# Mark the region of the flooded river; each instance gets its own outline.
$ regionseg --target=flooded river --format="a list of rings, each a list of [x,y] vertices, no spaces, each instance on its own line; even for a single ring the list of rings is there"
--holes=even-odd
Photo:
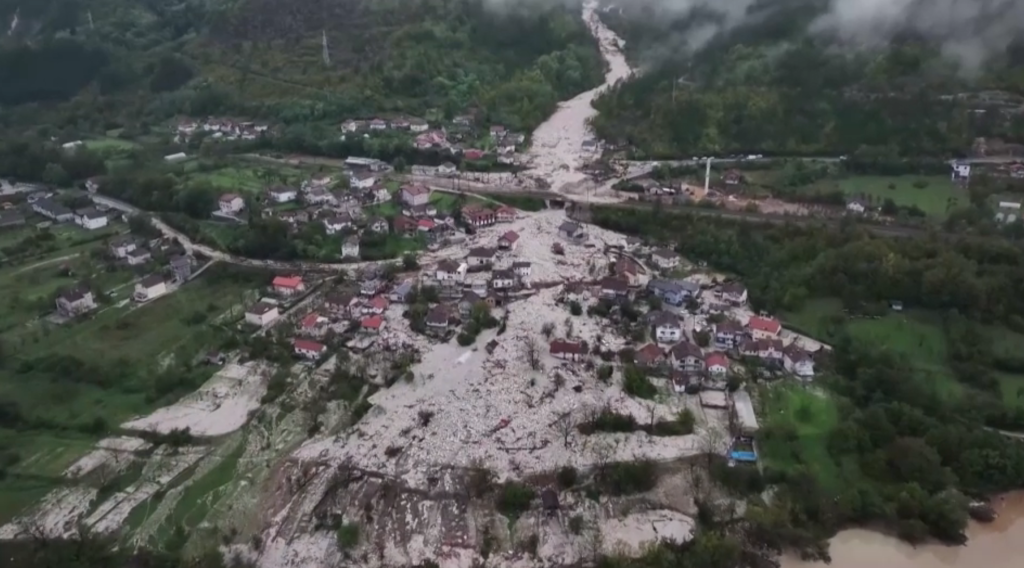
[[[528,170],[527,175],[547,181],[553,191],[581,194],[587,191],[593,183],[579,170],[590,157],[595,155],[592,150],[584,150],[584,142],[592,136],[586,121],[597,113],[591,104],[596,95],[609,86],[629,76],[632,71],[620,50],[621,40],[601,22],[597,14],[597,2],[587,1],[583,8],[583,19],[599,42],[602,55],[608,66],[604,83],[600,86],[561,103],[557,111],[532,133],[532,146],[527,155]]]
[[[937,545],[926,545],[915,548],[893,538],[874,532],[863,530],[850,530],[841,532],[831,542],[832,568],[1018,568],[1024,565],[1024,492],[1007,495],[1002,501],[996,501],[1000,517],[995,522],[985,525],[971,523],[968,531],[969,541],[966,546],[952,547]],[[782,558],[781,568],[825,568],[826,563],[806,562],[791,558]]]

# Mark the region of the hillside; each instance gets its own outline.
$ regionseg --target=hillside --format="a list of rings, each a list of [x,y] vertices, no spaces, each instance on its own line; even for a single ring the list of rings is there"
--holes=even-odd
[[[524,129],[541,121],[560,99],[599,84],[601,73],[600,57],[574,6],[494,12],[481,0],[360,0],[279,2],[271,0],[227,0],[172,2],[149,0],[139,3],[122,0],[47,0],[21,10],[17,0],[0,1],[0,19],[12,30],[0,43],[0,104],[64,103],[64,117],[71,106],[86,106],[115,124],[195,111],[248,114],[295,122],[392,112],[424,113],[432,109],[451,115],[476,106],[494,119]]]
[[[635,3],[606,11],[601,17],[625,39],[629,57],[646,69],[644,74],[601,97],[596,104],[601,112],[594,125],[602,136],[630,144],[644,155],[666,157],[706,153],[847,154],[865,147],[896,155],[963,155],[977,136],[1024,139],[1024,50],[1019,38],[987,46],[983,52],[963,48],[959,39],[916,28],[909,22],[890,22],[885,34],[847,36],[851,30],[825,28],[831,4],[815,0],[788,0],[777,2],[745,2],[747,9],[733,12],[671,11],[662,3]]]

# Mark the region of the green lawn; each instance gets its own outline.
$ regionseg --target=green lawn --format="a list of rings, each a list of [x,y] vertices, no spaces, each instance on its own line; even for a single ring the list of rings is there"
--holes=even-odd
[[[939,176],[898,176],[894,177],[876,176],[857,176],[840,180],[834,183],[850,198],[872,199],[874,203],[879,205],[887,198],[892,199],[897,206],[916,206],[922,210],[931,218],[944,218],[951,210],[968,205],[967,192],[950,181],[949,177]],[[926,187],[914,187],[915,183],[926,183]]]
[[[859,470],[851,464],[841,464],[832,459],[828,451],[828,435],[838,424],[838,413],[833,401],[822,389],[785,382],[760,388],[761,409],[758,414],[762,422],[761,429],[770,433],[759,437],[759,458],[766,467],[789,471],[807,467],[826,487],[835,488],[845,481],[859,475]],[[795,436],[782,433],[789,432]]]
[[[123,152],[137,148],[139,146],[135,142],[118,138],[108,136],[84,141],[84,146],[89,149],[101,153],[110,153]]]
[[[258,193],[273,185],[288,184],[297,185],[306,178],[306,173],[302,169],[279,165],[256,165],[245,163],[211,170],[200,168],[188,175],[188,180],[206,182],[226,190],[243,191],[250,193]]]

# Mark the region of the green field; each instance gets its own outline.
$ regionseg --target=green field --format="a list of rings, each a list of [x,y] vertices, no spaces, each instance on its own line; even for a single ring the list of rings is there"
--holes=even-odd
[[[106,137],[82,141],[87,149],[101,153],[115,153],[124,152],[138,148],[138,144],[132,141],[111,137]]]
[[[209,170],[204,167],[197,167],[187,175],[187,181],[205,182],[217,187],[233,191],[242,191],[255,194],[261,192],[266,188],[276,185],[288,184],[298,186],[308,175],[302,169],[279,165],[252,165],[248,163],[241,163],[235,165]]]
[[[944,218],[951,210],[968,205],[968,196],[966,191],[952,183],[948,177],[940,176],[898,176],[894,177],[876,176],[857,176],[840,180],[833,183],[850,198],[871,199],[874,205],[880,205],[886,199],[892,199],[897,206],[916,206],[925,212],[929,217]],[[926,187],[915,187],[914,183],[926,183]]]

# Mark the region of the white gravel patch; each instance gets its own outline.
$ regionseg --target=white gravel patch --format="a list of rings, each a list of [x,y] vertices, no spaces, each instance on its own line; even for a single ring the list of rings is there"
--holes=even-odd
[[[96,449],[79,459],[65,470],[64,476],[70,478],[77,478],[85,476],[102,468],[109,472],[116,473],[123,472],[136,458],[135,453],[151,448],[151,444],[139,438],[121,436],[103,439],[96,444]]]
[[[602,545],[606,554],[619,554],[624,553],[630,556],[639,556],[648,546],[661,542],[685,543],[693,538],[695,523],[693,519],[676,511],[666,510],[654,510],[631,514],[621,519],[606,519],[601,523]]]
[[[229,363],[197,391],[185,397],[173,405],[159,409],[149,415],[121,424],[124,429],[168,433],[176,429],[188,428],[194,436],[219,436],[238,430],[247,422],[252,412],[258,408],[273,368],[255,362],[241,365]]]

